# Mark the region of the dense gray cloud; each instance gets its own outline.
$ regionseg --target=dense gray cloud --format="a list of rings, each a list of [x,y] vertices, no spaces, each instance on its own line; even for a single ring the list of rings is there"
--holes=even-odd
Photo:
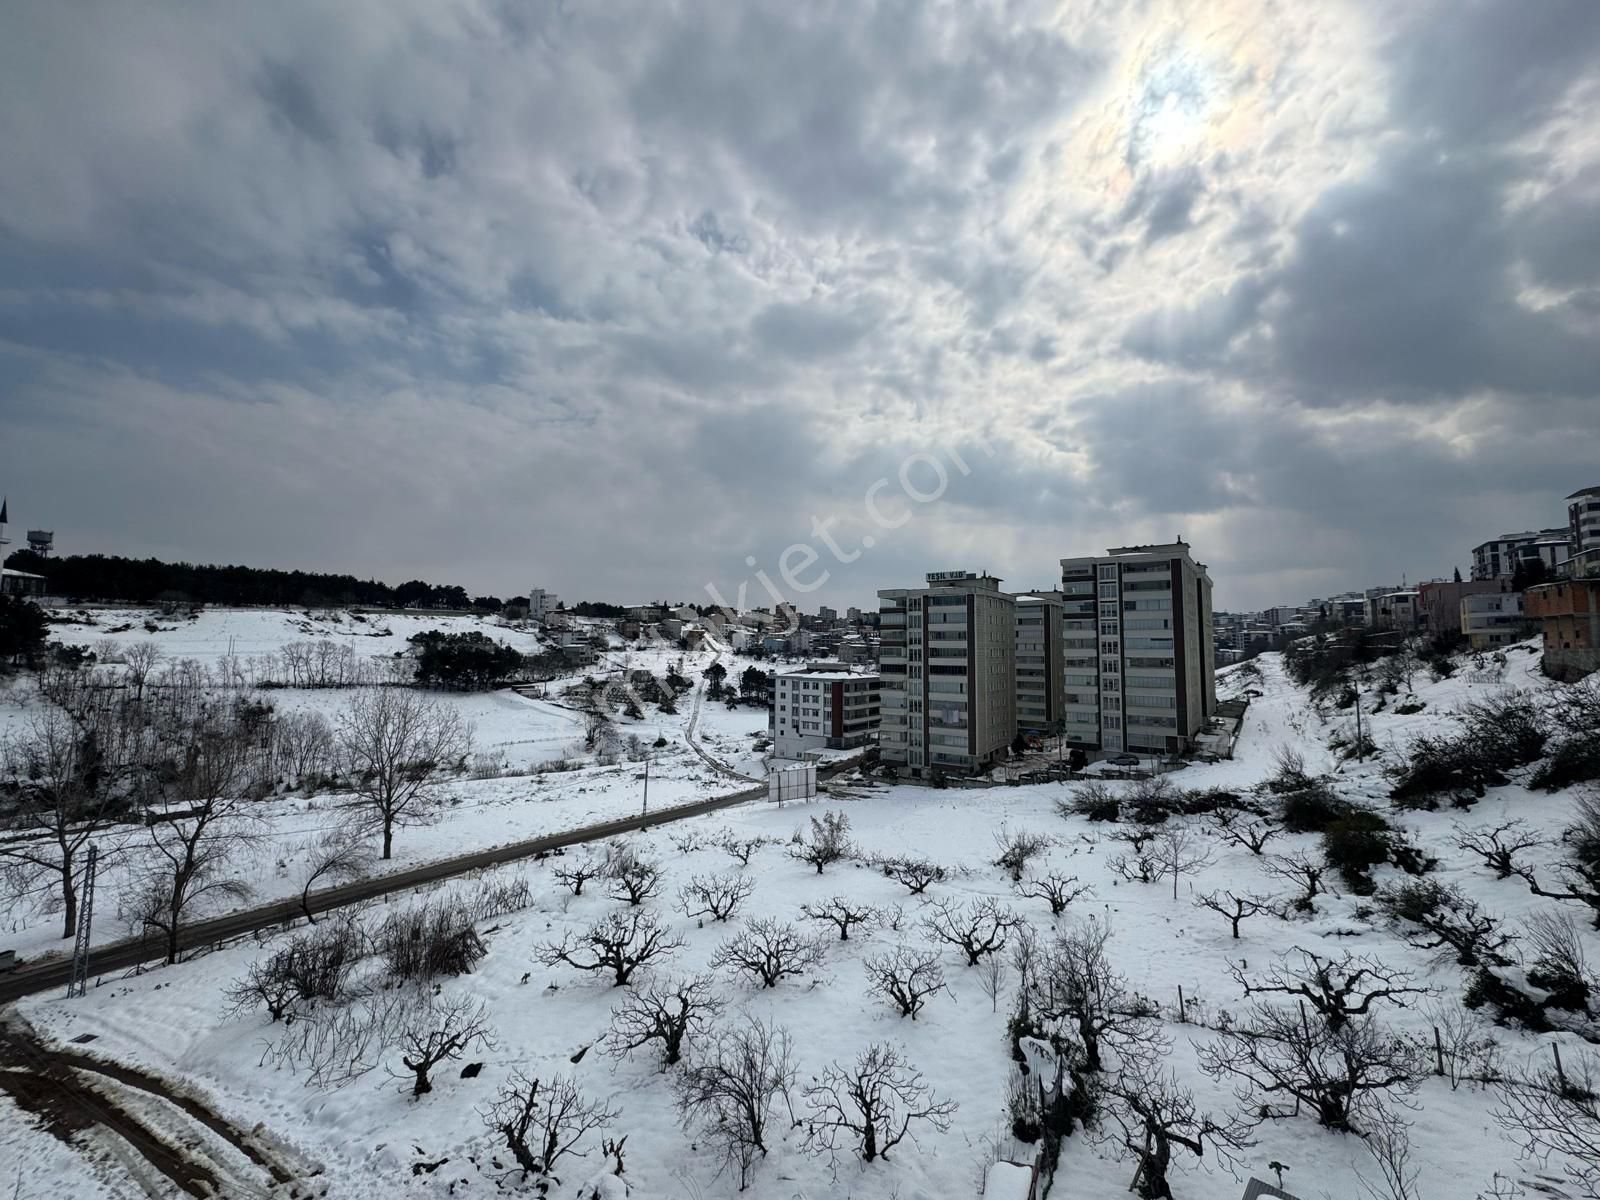
[[[1088,4],[539,5],[427,0],[193,8],[136,2],[9,6],[0,29],[0,361],[4,486],[19,522],[55,527],[62,548],[429,577],[507,595],[538,583],[575,598],[705,597],[706,584],[760,604],[788,546],[818,549],[801,602],[861,603],[930,569],[981,565],[1025,587],[1047,586],[1060,556],[1182,533],[1213,568],[1220,605],[1245,607],[1450,571],[1484,537],[1561,520],[1560,496],[1600,475],[1600,9],[1589,3]]]

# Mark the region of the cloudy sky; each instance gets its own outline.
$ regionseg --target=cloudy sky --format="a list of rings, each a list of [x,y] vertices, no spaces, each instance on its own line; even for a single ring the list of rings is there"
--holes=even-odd
[[[763,603],[757,569],[803,605],[860,603],[937,568],[988,568],[1019,588],[1051,583],[1059,557],[1182,534],[1212,569],[1218,607],[1252,607],[1449,571],[1491,534],[1563,522],[1562,496],[1600,476],[1600,3],[1567,3],[1021,2],[637,3],[393,0],[217,5],[16,1],[0,15],[0,469],[14,522],[55,528],[59,548],[426,578],[508,596],[537,583],[572,599],[705,598],[707,585]]]

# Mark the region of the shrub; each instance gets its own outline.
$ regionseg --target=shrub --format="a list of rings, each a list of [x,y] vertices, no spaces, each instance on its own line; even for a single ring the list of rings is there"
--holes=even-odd
[[[1322,832],[1335,822],[1348,815],[1355,807],[1352,803],[1336,795],[1324,782],[1312,781],[1307,786],[1285,794],[1282,803],[1282,819],[1286,830],[1296,833]]]
[[[1550,756],[1541,764],[1529,781],[1530,787],[1553,792],[1577,783],[1600,779],[1600,733],[1583,736],[1574,736],[1557,744]]]
[[[439,977],[467,974],[486,953],[486,947],[474,928],[469,914],[464,907],[425,904],[391,915],[381,926],[374,939],[375,950],[384,958],[389,975],[396,980],[425,981]]]
[[[1328,824],[1321,835],[1324,856],[1329,865],[1339,871],[1346,884],[1357,894],[1369,894],[1374,887],[1370,874],[1371,868],[1388,861],[1390,848],[1389,827],[1384,819],[1376,813],[1351,806],[1345,814]]]

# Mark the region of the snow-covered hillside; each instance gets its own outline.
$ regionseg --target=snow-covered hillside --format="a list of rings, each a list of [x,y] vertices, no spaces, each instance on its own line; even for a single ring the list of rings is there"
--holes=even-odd
[[[1235,941],[1224,918],[1194,903],[1201,894],[1230,891],[1288,898],[1288,884],[1263,870],[1272,854],[1321,859],[1317,834],[1280,833],[1261,857],[1222,839],[1209,819],[1191,822],[1212,861],[1179,881],[1129,882],[1112,869],[1118,826],[1059,811],[1077,784],[938,790],[855,781],[803,806],[752,805],[626,838],[628,850],[662,866],[662,890],[647,906],[682,948],[641,972],[640,981],[705,973],[726,1007],[717,1028],[754,1016],[789,1033],[796,1072],[792,1124],[781,1100],[749,1194],[947,1200],[977,1196],[989,1161],[1031,1157],[1032,1146],[1013,1142],[1007,1103],[1013,1072],[1006,1029],[1019,979],[1008,967],[989,996],[986,971],[933,937],[926,923],[939,904],[958,908],[990,899],[1017,912],[1044,942],[1094,916],[1110,926],[1109,958],[1133,990],[1161,1005],[1160,1029],[1170,1043],[1160,1062],[1206,1111],[1237,1110],[1234,1080],[1205,1074],[1200,1055],[1248,1007],[1232,969],[1256,980],[1276,960],[1303,950],[1331,959],[1361,954],[1434,992],[1375,1004],[1382,1031],[1427,1047],[1446,1018],[1499,1047],[1504,1067],[1550,1062],[1549,1042],[1563,1045],[1569,1065],[1583,1056],[1580,1037],[1493,1025],[1490,1008],[1461,1009],[1464,969],[1406,941],[1394,925],[1332,875],[1311,913],[1248,918]],[[442,995],[482,1000],[495,1044],[466,1055],[486,1065],[470,1080],[445,1062],[431,1093],[413,1101],[384,1068],[405,1074],[392,1050],[377,1069],[334,1091],[309,1088],[301,1076],[262,1063],[265,1049],[291,1033],[259,1011],[227,1016],[226,990],[285,940],[237,945],[192,962],[104,985],[79,1002],[40,996],[21,1006],[28,1019],[56,1039],[95,1034],[93,1049],[187,1080],[244,1125],[256,1123],[326,1168],[327,1196],[352,1199],[404,1193],[487,1197],[519,1189],[508,1157],[479,1116],[514,1075],[572,1079],[588,1099],[611,1105],[606,1134],[627,1137],[624,1178],[634,1198],[733,1197],[739,1188],[704,1138],[682,1129],[674,1102],[674,1077],[648,1049],[617,1059],[598,1046],[628,990],[547,959],[540,950],[629,909],[596,881],[574,897],[555,873],[575,856],[498,871],[529,884],[531,905],[481,924],[488,952],[472,975],[441,981]],[[1573,815],[1575,792],[1535,793],[1518,782],[1492,789],[1469,811],[1391,813],[1379,762],[1340,762],[1326,745],[1330,732],[1270,654],[1255,672],[1229,672],[1223,693],[1254,694],[1235,759],[1172,773],[1172,785],[1247,794],[1272,773],[1280,746],[1299,750],[1310,773],[1328,773],[1336,794],[1380,809],[1438,864],[1430,877],[1455,886],[1516,933],[1534,912],[1571,912],[1581,946],[1595,950],[1586,907],[1536,898],[1518,876],[1500,879],[1454,844],[1457,828],[1519,818],[1551,841],[1526,852],[1528,865],[1546,874],[1563,852],[1556,840]],[[832,1063],[846,1064],[875,1042],[897,1047],[938,1098],[958,1103],[947,1132],[912,1125],[914,1138],[873,1164],[807,1149],[805,1089]],[[1409,1125],[1416,1196],[1471,1199],[1499,1173],[1532,1191],[1557,1170],[1522,1161],[1494,1115],[1498,1092],[1428,1074],[1393,1111]],[[1305,1198],[1351,1199],[1382,1177],[1364,1139],[1321,1128],[1309,1113],[1259,1124],[1238,1156],[1240,1174],[1272,1180],[1281,1164],[1285,1189]],[[825,932],[801,911],[837,895],[879,910],[882,921],[824,941],[820,963],[770,989],[757,987],[716,962],[720,945],[767,919]],[[1515,687],[1551,695],[1528,648],[1516,648],[1505,663],[1465,669],[1438,683],[1419,675],[1402,716],[1393,700],[1363,719],[1389,762],[1416,733],[1450,730],[1456,706]],[[936,954],[946,982],[913,1022],[868,989],[866,961],[900,946]],[[1046,833],[1052,843],[1025,873],[1070,875],[1092,888],[1055,920],[1043,900],[1023,897],[994,861],[1000,831]],[[1126,1194],[1133,1161],[1120,1145],[1096,1145],[1077,1132],[1066,1141],[1054,1195],[1086,1199]],[[827,810],[847,815],[856,856],[819,872],[785,853],[789,841]],[[725,923],[685,916],[674,901],[690,879],[739,872],[751,885],[747,902]],[[1201,1160],[1176,1150],[1174,1192],[1192,1200],[1235,1200],[1243,1188],[1209,1149]],[[947,876],[915,896],[872,863],[911,856],[944,866]],[[569,1196],[603,1164],[598,1132],[566,1164],[554,1194]],[[25,1195],[43,1194],[49,1148],[32,1135],[17,1144]],[[496,783],[483,785],[487,822],[517,821],[523,808]],[[743,868],[721,847],[727,830],[736,839],[766,839]],[[1392,867],[1378,868],[1379,886],[1408,879]],[[1180,987],[1189,1021],[1178,1021]]]

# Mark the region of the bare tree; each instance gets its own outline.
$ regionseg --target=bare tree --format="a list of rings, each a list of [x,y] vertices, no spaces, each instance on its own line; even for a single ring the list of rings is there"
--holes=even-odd
[[[608,893],[610,897],[636,907],[658,895],[663,885],[662,869],[658,863],[638,856],[631,851],[624,851],[614,856],[605,873],[610,882]]]
[[[741,867],[747,867],[755,852],[766,846],[778,844],[776,840],[768,837],[758,836],[739,838],[731,830],[727,830],[722,838],[714,844],[735,859]]]
[[[1426,1069],[1424,1052],[1415,1042],[1390,1034],[1369,1016],[1347,1021],[1335,1028],[1326,1022],[1308,1021],[1300,1011],[1258,1003],[1243,1024],[1222,1033],[1216,1041],[1197,1048],[1201,1067],[1215,1078],[1229,1075],[1241,1080],[1239,1097],[1252,1124],[1295,1115],[1302,1104],[1310,1108],[1325,1128],[1357,1133],[1384,1110],[1390,1098],[1402,1103],[1415,1091]]]
[[[73,937],[77,925],[79,860],[88,843],[115,823],[121,806],[100,779],[99,751],[95,743],[65,712],[52,708],[30,719],[22,737],[6,746],[5,775],[18,783],[9,805],[13,816],[7,838],[0,840],[0,862],[6,865],[13,890],[22,895],[38,890],[56,894],[62,903],[63,938]]]
[[[637,1049],[659,1041],[664,1066],[676,1065],[681,1059],[685,1040],[692,1035],[697,1039],[707,1032],[713,1019],[723,1011],[725,1005],[714,993],[711,977],[705,975],[645,984],[623,1001],[612,1013],[612,1026],[606,1038],[607,1051],[619,1058]]]
[[[1371,1181],[1358,1171],[1356,1176],[1369,1200],[1422,1200],[1416,1182],[1421,1169],[1412,1163],[1408,1127],[1392,1113],[1380,1112],[1372,1121],[1363,1142],[1378,1171],[1378,1182]]]
[[[1085,1072],[1098,1072],[1104,1068],[1103,1048],[1112,1048],[1122,1057],[1162,1044],[1157,1004],[1133,991],[1124,978],[1112,968],[1106,952],[1111,928],[1093,916],[1065,932],[1037,953],[1026,981],[1024,1001],[1045,1020],[1071,1022],[1083,1052]]]
[[[1163,875],[1171,875],[1173,884],[1173,898],[1178,900],[1179,876],[1196,873],[1214,862],[1209,847],[1205,845],[1196,829],[1187,823],[1169,822],[1158,833],[1152,844],[1155,859]]]
[[[1378,908],[1405,928],[1405,938],[1411,945],[1428,950],[1449,950],[1459,965],[1475,966],[1485,962],[1506,966],[1510,960],[1505,953],[1513,939],[1501,930],[1497,919],[1482,911],[1478,904],[1453,885],[1443,885],[1431,880],[1420,880],[1380,889],[1377,895]]]
[[[302,843],[298,849],[305,859],[300,898],[301,908],[308,921],[314,924],[316,920],[310,901],[312,890],[319,886],[334,886],[359,878],[371,867],[373,855],[357,827],[347,824],[338,826]]]
[[[296,1071],[307,1071],[307,1085],[324,1091],[345,1086],[379,1066],[398,1044],[401,1030],[418,998],[410,988],[376,992],[348,1004],[320,1006],[301,1013],[276,1041],[267,1045],[261,1061]]]
[[[869,1163],[888,1156],[888,1152],[908,1136],[913,1122],[926,1122],[941,1133],[948,1131],[957,1106],[954,1102],[937,1100],[918,1072],[906,1063],[895,1048],[875,1043],[860,1053],[850,1068],[832,1062],[804,1093],[810,1114],[806,1121],[808,1140],[813,1147],[832,1153],[844,1139],[851,1143],[862,1160]]]
[[[1006,872],[1014,883],[1021,881],[1030,863],[1044,853],[1055,840],[1046,834],[1023,830],[1014,832],[1003,828],[995,832],[994,838],[998,854],[992,865],[1000,868]]]
[[[1409,998],[1433,995],[1430,988],[1411,986],[1413,976],[1407,971],[1386,966],[1374,959],[1345,952],[1338,959],[1326,958],[1302,949],[1295,950],[1300,960],[1291,967],[1286,959],[1272,965],[1258,982],[1247,979],[1243,967],[1230,966],[1231,976],[1243,987],[1245,996],[1278,994],[1297,997],[1310,1004],[1332,1030],[1342,1029],[1355,1017],[1367,1015],[1377,1001],[1386,1001],[1404,1009]]]
[[[1247,850],[1257,856],[1261,856],[1270,840],[1283,832],[1281,825],[1265,818],[1241,824],[1231,816],[1224,820],[1220,814],[1230,813],[1234,810],[1219,809],[1214,816],[1214,827],[1223,840]]]
[[[746,1018],[741,1024],[720,1034],[704,1055],[693,1058],[675,1081],[677,1104],[684,1124],[717,1147],[727,1167],[738,1168],[740,1191],[747,1187],[756,1155],[765,1156],[767,1123],[772,1104],[781,1095],[787,1095],[795,1080],[789,1035],[780,1027],[769,1026],[754,1018]]]
[[[884,873],[906,888],[911,895],[924,895],[931,884],[944,881],[948,873],[944,867],[926,860],[912,859],[890,859],[884,865]]]
[[[870,928],[880,923],[883,915],[877,908],[853,901],[844,896],[834,896],[823,902],[802,904],[801,914],[806,919],[832,925],[838,932],[840,941],[848,941],[851,928],[857,926]]]
[[[515,1070],[493,1104],[481,1113],[485,1126],[505,1139],[506,1147],[526,1176],[553,1177],[553,1169],[562,1157],[576,1152],[574,1147],[591,1132],[619,1115],[605,1103],[586,1101],[571,1079],[560,1077],[546,1083]]]
[[[1149,839],[1154,835],[1144,832],[1141,841],[1128,852],[1120,853],[1107,860],[1107,865],[1123,879],[1130,882],[1153,883],[1160,879],[1165,869]]]
[[[577,938],[565,934],[559,943],[547,944],[539,954],[539,961],[548,966],[564,963],[581,971],[611,972],[614,986],[626,986],[636,971],[682,948],[685,943],[661,926],[654,915],[641,908],[630,908],[605,916]]]
[[[864,961],[870,994],[882,995],[892,1003],[901,1017],[910,1017],[915,1020],[928,998],[945,988],[945,977],[936,953],[902,944]]]
[[[1568,1181],[1590,1200],[1600,1200],[1600,1067],[1593,1052],[1586,1051],[1573,1064],[1517,1073],[1503,1081],[1495,1118],[1526,1154],[1544,1163],[1555,1157]]]
[[[841,812],[827,811],[821,817],[811,816],[809,837],[799,839],[789,850],[790,857],[814,866],[818,875],[822,874],[826,866],[848,858],[854,850],[848,836],[849,826],[848,816]]]
[[[249,733],[227,715],[200,718],[180,731],[173,761],[166,763],[164,793],[146,808],[146,847],[130,878],[127,908],[137,926],[163,936],[168,964],[177,961],[182,929],[195,909],[222,901],[242,901],[252,893],[246,882],[227,873],[234,858],[257,838],[257,818],[245,795],[256,763]]]
[[[802,975],[816,967],[824,959],[821,943],[793,925],[770,919],[752,921],[747,929],[720,945],[711,961],[712,968],[730,967],[751,977],[765,988],[775,987],[783,978]]]
[[[753,881],[742,875],[735,873],[715,876],[694,876],[679,892],[679,907],[689,918],[708,917],[717,923],[726,922],[750,895],[753,889]]]
[[[325,925],[293,938],[265,958],[252,963],[245,977],[234,984],[227,993],[231,1012],[244,1012],[262,1005],[274,1022],[295,1015],[298,1006],[323,1000],[338,1002],[347,999],[352,975],[367,949],[358,923],[348,920]]]
[[[1067,876],[1053,871],[1042,876],[1035,876],[1016,883],[1016,889],[1022,897],[1045,900],[1049,905],[1053,917],[1058,917],[1062,915],[1070,903],[1092,893],[1092,885],[1080,884],[1076,876]]]
[[[1330,868],[1301,851],[1296,851],[1286,855],[1266,856],[1262,869],[1269,875],[1287,882],[1300,890],[1302,894],[1291,901],[1294,907],[1304,912],[1312,911],[1316,897],[1329,891],[1322,881]]]
[[[568,888],[574,896],[581,896],[586,883],[605,874],[606,864],[587,855],[580,861],[564,861],[555,867],[553,872],[558,881]]]
[[[1499,1042],[1487,1031],[1485,1021],[1460,1003],[1440,1000],[1429,1006],[1426,1015],[1437,1036],[1434,1047],[1439,1063],[1439,1073],[1449,1080],[1452,1090],[1457,1090],[1464,1081],[1487,1086],[1502,1079]]]
[[[448,999],[432,996],[412,1010],[400,1034],[403,1067],[410,1073],[412,1098],[432,1091],[430,1072],[442,1063],[458,1058],[473,1045],[491,1046],[493,1042],[484,1003],[465,996]]]
[[[439,799],[438,773],[466,757],[471,751],[471,731],[451,704],[436,702],[415,691],[394,686],[357,689],[336,727],[338,761],[359,803],[382,833],[382,859],[391,859],[394,829],[430,820]]]
[[[1239,939],[1241,922],[1264,911],[1271,912],[1272,902],[1269,898],[1250,893],[1241,895],[1229,890],[1222,892],[1212,892],[1198,897],[1195,902],[1196,906],[1216,912],[1230,922],[1233,940]]]
[[[150,676],[154,673],[162,658],[161,652],[153,641],[138,641],[124,647],[121,652],[125,679],[135,688],[135,703],[142,703],[145,685]]]
[[[1004,989],[1010,973],[1006,959],[999,955],[990,955],[981,963],[979,976],[980,986],[991,999],[991,1012],[998,1012],[998,998]]]
[[[950,901],[935,901],[930,906],[930,914],[923,922],[925,929],[936,939],[958,947],[966,954],[968,966],[977,966],[983,956],[1004,950],[1008,935],[1022,923],[1020,917],[991,897],[981,897],[964,906]]]
[[[1202,1158],[1208,1142],[1217,1158],[1230,1165],[1236,1160],[1236,1152],[1247,1146],[1246,1129],[1231,1117],[1219,1119],[1199,1108],[1191,1092],[1180,1085],[1175,1074],[1160,1072],[1153,1064],[1136,1060],[1096,1089],[1099,1113],[1093,1132],[1096,1140],[1112,1140],[1134,1156],[1137,1164],[1129,1189],[1145,1200],[1173,1200],[1170,1178],[1174,1148],[1185,1150],[1196,1158]]]
[[[1546,840],[1520,819],[1511,819],[1494,826],[1456,827],[1454,845],[1461,850],[1477,855],[1493,871],[1498,879],[1506,879],[1517,871],[1516,856],[1524,851],[1544,845]]]

